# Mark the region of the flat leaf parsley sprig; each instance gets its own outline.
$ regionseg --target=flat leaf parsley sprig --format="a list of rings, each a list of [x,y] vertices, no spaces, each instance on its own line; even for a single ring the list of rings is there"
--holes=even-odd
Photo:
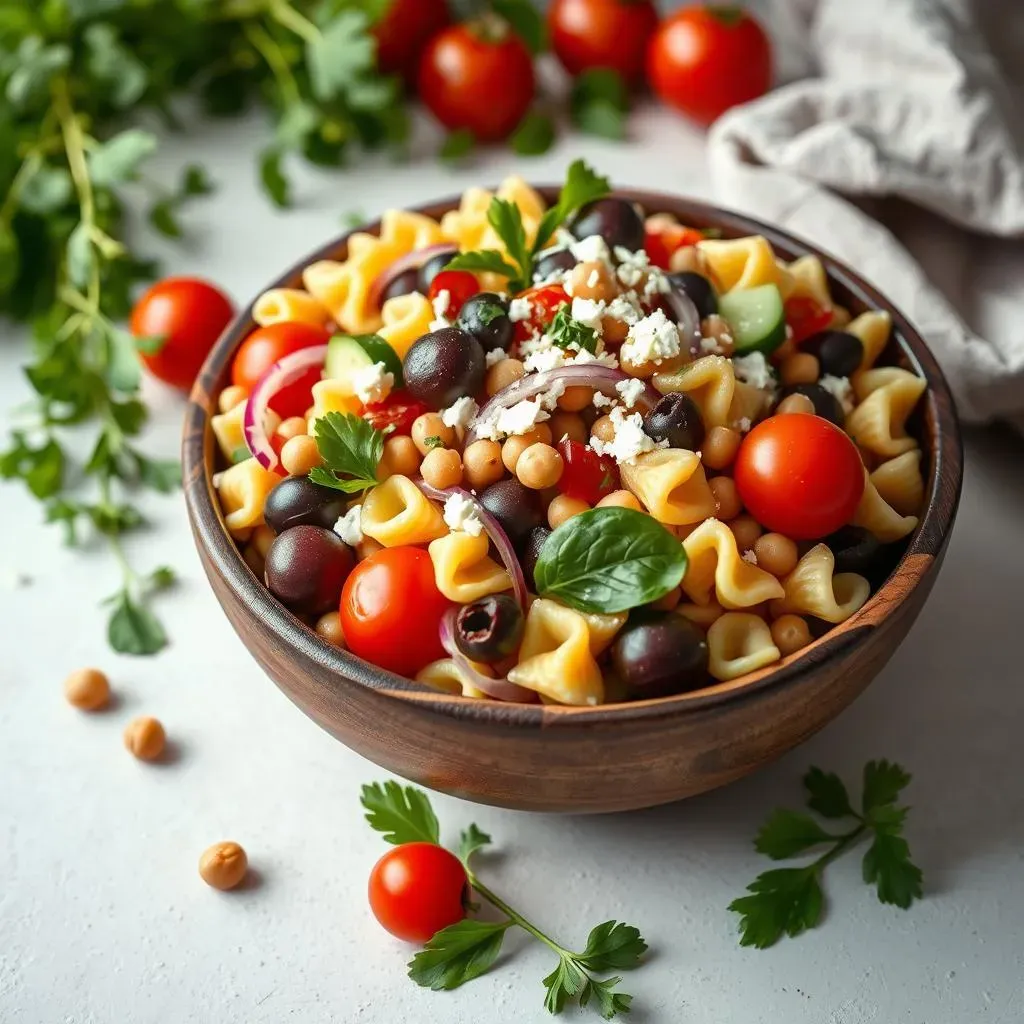
[[[811,815],[784,809],[775,810],[755,837],[755,849],[775,860],[787,859],[816,847],[828,846],[825,852],[804,867],[775,869],[764,872],[747,887],[750,894],[732,901],[728,909],[740,914],[741,945],[767,949],[785,934],[794,937],[818,924],[824,900],[820,880],[826,866],[867,837],[872,841],[861,862],[864,882],[875,886],[879,901],[905,909],[922,896],[922,873],[914,863],[902,831],[909,808],[896,805],[901,792],[912,778],[901,766],[881,759],[865,765],[860,811],[854,809],[845,786],[837,775],[812,766],[803,779],[809,808],[828,820],[849,822],[848,831],[836,833],[828,831]]]
[[[505,916],[497,923],[467,918],[437,932],[409,964],[409,977],[419,985],[437,991],[454,989],[486,972],[497,959],[506,932],[515,926],[524,930],[558,956],[557,966],[544,980],[546,1010],[557,1015],[573,1000],[583,1008],[592,1005],[606,1021],[629,1012],[632,996],[615,990],[621,977],[602,978],[595,976],[638,967],[647,945],[635,926],[609,920],[592,928],[583,952],[573,952],[559,944],[482,883],[469,864],[472,855],[491,843],[491,837],[472,824],[461,833],[458,852],[471,888]],[[361,801],[369,824],[390,843],[397,845],[414,842],[440,843],[440,826],[427,796],[421,790],[391,781],[363,786]]]
[[[378,484],[376,473],[383,455],[385,433],[377,429],[359,415],[331,412],[317,419],[314,426],[317,446],[325,465],[311,469],[309,476],[312,482],[348,493],[360,493]]]

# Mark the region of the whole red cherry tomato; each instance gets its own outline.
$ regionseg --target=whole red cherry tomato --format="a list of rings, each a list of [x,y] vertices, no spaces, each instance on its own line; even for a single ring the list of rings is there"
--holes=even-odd
[[[517,297],[528,301],[530,305],[530,316],[515,323],[514,340],[518,342],[524,341],[541,332],[552,322],[559,309],[571,302],[570,298],[562,285],[558,284],[534,286],[520,293]]]
[[[479,283],[475,275],[468,271],[452,270],[439,272],[433,279],[428,289],[428,299],[432,302],[444,291],[448,291],[448,305],[443,315],[450,320],[454,320],[458,315],[463,305],[467,300],[480,291]]]
[[[429,407],[413,398],[406,392],[400,390],[392,392],[384,401],[366,405],[361,414],[375,429],[383,431],[391,427],[390,435],[410,435],[412,423],[421,415],[429,411]]]
[[[380,858],[370,874],[368,893],[371,910],[381,925],[393,935],[406,941],[424,943],[440,930],[463,919],[466,913],[465,902],[468,896],[468,882],[462,863],[451,853],[442,847],[426,842],[412,842],[395,847]]]
[[[556,443],[564,462],[564,469],[559,484],[559,490],[568,496],[594,505],[602,498],[620,488],[619,473],[614,459],[600,456],[588,447],[568,438],[563,438]]]
[[[419,66],[418,91],[427,107],[446,128],[468,130],[480,142],[496,141],[507,137],[523,118],[534,96],[535,81],[532,57],[522,40],[503,22],[482,21],[451,26],[434,37],[425,50]]]
[[[236,354],[232,367],[232,382],[250,391],[269,368],[283,357],[306,348],[326,344],[330,336],[325,328],[299,322],[276,323],[256,329],[243,341]],[[269,406],[283,418],[303,415],[312,403],[312,387],[321,377],[320,369],[312,369],[293,383],[281,389],[269,402]]]
[[[731,107],[755,99],[769,90],[772,78],[772,54],[768,37],[752,15],[735,6],[696,5],[681,9],[670,15],[661,23],[651,40],[647,54],[647,79],[653,90],[665,102],[702,124],[709,124]]]
[[[445,656],[439,637],[440,620],[451,604],[437,589],[432,561],[426,550],[414,547],[392,547],[378,551],[357,564],[347,579],[341,595],[340,616],[346,644],[353,653],[381,667],[410,677],[431,662]]]
[[[410,84],[415,80],[418,61],[428,41],[449,23],[449,12],[445,0],[392,0],[382,18],[372,27],[371,32],[377,43],[377,67],[384,74],[400,73]]]
[[[734,465],[734,479],[742,502],[751,515],[768,530],[780,532],[796,540],[811,540],[824,537],[850,522],[856,510],[864,490],[864,467],[855,444],[841,429],[822,417],[808,414],[779,414],[762,421],[743,440]]]
[[[791,329],[793,342],[798,344],[815,334],[829,327],[833,319],[833,308],[820,305],[812,298],[805,296],[798,296],[787,299],[784,305],[786,323]]]
[[[233,304],[218,288],[200,279],[184,277],[171,277],[156,283],[146,291],[133,308],[130,321],[131,332],[137,338],[163,339],[158,349],[150,353],[140,350],[140,358],[150,373],[166,383],[183,390],[190,388],[210,350],[234,316]]]
[[[643,70],[646,48],[658,22],[658,17],[653,3],[648,0],[554,0],[548,11],[548,24],[552,47],[561,63],[571,75],[576,75],[591,68],[606,68],[616,71],[630,83],[639,79]]]
[[[653,265],[664,270],[670,270],[671,257],[678,249],[694,245],[703,240],[704,236],[699,230],[681,225],[666,225],[655,230],[648,229],[645,233],[644,247]]]

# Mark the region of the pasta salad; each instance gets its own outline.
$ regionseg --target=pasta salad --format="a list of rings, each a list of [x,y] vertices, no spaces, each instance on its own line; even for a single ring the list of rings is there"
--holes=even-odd
[[[331,642],[370,662],[446,692],[485,699],[583,705],[667,695],[713,685],[777,662],[862,608],[891,546],[914,531],[924,492],[920,447],[906,427],[926,382],[902,367],[878,364],[891,333],[889,314],[872,310],[853,317],[831,297],[824,268],[815,256],[782,261],[763,236],[722,239],[612,194],[608,181],[577,160],[554,205],[517,177],[507,179],[495,194],[473,187],[439,220],[403,209],[384,213],[378,234],[353,233],[343,259],[317,261],[304,269],[301,288],[273,288],[254,303],[255,330],[241,343],[211,424],[225,465],[213,477],[225,521],[247,563],[279,600]]]

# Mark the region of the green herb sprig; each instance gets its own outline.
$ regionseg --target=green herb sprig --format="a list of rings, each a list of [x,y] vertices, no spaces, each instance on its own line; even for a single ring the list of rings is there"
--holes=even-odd
[[[567,350],[585,350],[595,354],[597,347],[597,331],[572,317],[567,307],[563,306],[556,314],[545,333],[557,347]]]
[[[592,1006],[605,1021],[629,1012],[632,996],[616,990],[622,977],[601,978],[605,974],[637,968],[648,945],[635,927],[609,919],[591,930],[583,952],[574,952],[559,944],[483,883],[470,865],[471,856],[491,844],[491,837],[472,824],[460,834],[458,853],[471,888],[505,917],[497,923],[468,918],[437,932],[409,964],[409,977],[419,985],[437,991],[454,989],[490,970],[500,952],[505,933],[514,926],[522,929],[557,955],[557,966],[544,980],[544,1007],[554,1015],[573,1002],[584,1008]],[[390,781],[363,786],[361,801],[369,824],[391,844],[415,842],[440,843],[440,826],[425,792]]]
[[[376,475],[383,453],[385,434],[360,416],[331,412],[317,419],[314,424],[315,440],[324,465],[311,470],[308,477],[315,483],[349,493],[360,493],[378,484]]]
[[[922,896],[922,872],[914,863],[902,831],[909,808],[896,805],[900,794],[911,780],[910,774],[897,764],[884,760],[870,762],[864,767],[861,806],[856,811],[840,777],[812,766],[803,779],[809,809],[831,821],[847,821],[847,831],[831,832],[808,814],[782,809],[774,811],[756,836],[755,849],[775,860],[786,859],[823,845],[828,849],[804,867],[774,869],[763,873],[747,887],[750,894],[732,901],[728,909],[740,915],[741,945],[767,949],[785,935],[794,937],[819,923],[824,900],[820,880],[826,866],[867,838],[872,840],[861,862],[864,882],[875,887],[879,901],[905,909]]]

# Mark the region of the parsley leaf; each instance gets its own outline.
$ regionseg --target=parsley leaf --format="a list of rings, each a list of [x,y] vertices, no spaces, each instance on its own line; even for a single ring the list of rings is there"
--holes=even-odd
[[[609,920],[595,927],[588,937],[586,948],[578,959],[592,970],[600,971],[633,969],[638,965],[641,957],[648,947],[637,928],[624,923]]]
[[[827,773],[816,767],[811,767],[804,778],[804,785],[809,795],[807,801],[808,807],[827,818],[840,818],[854,815],[845,786],[836,773]]]
[[[361,803],[367,812],[366,820],[375,830],[384,834],[384,840],[397,846],[409,842],[425,842],[437,844],[439,840],[439,825],[428,798],[421,790],[410,786],[404,788],[397,782],[389,780],[382,784],[376,783],[362,787]]]
[[[864,770],[862,804],[863,813],[867,816],[879,808],[892,803],[898,798],[899,794],[911,781],[911,776],[900,766],[885,760],[868,762]]]
[[[621,75],[609,68],[591,68],[583,72],[574,79],[570,96],[570,112],[573,123],[585,133],[618,140],[625,137],[626,120],[629,108],[629,94],[627,85]]]
[[[548,151],[554,143],[555,135],[555,125],[550,115],[535,111],[527,114],[511,136],[510,144],[514,152],[519,155],[530,156],[540,155]]]
[[[463,862],[467,862],[473,853],[492,843],[491,837],[478,828],[475,824],[470,824],[460,835],[460,839],[458,856]]]
[[[525,231],[519,209],[514,202],[495,196],[491,201],[487,211],[487,220],[504,244],[512,263],[518,267],[519,280],[526,283],[532,278],[532,256],[527,244]]]
[[[755,840],[755,848],[758,852],[776,860],[789,858],[809,848],[834,839],[810,816],[785,809],[776,809],[759,831]]]
[[[579,995],[587,985],[587,976],[576,960],[570,956],[561,956],[555,970],[542,980],[546,990],[545,1007],[551,1014],[559,1014],[564,1008],[567,1000]]]
[[[108,641],[113,649],[121,653],[140,655],[154,654],[165,646],[167,642],[166,636],[160,623],[150,610],[144,605],[135,601],[125,589],[117,595],[113,610],[108,625]]]
[[[728,908],[740,915],[741,945],[763,949],[772,945],[784,934],[794,937],[817,924],[820,917],[823,900],[817,871],[810,868],[782,868],[764,872],[746,888],[752,895],[735,899]]]
[[[603,1019],[610,1020],[620,1013],[625,1014],[629,1012],[633,996],[628,994],[613,992],[614,986],[620,982],[621,978],[615,977],[605,980],[589,979],[579,997],[579,1005],[585,1008],[593,995],[598,1011]]]
[[[585,350],[592,353],[596,353],[597,343],[597,332],[592,328],[573,318],[569,312],[567,307],[563,306],[558,311],[545,333],[557,347],[564,349]]]
[[[419,985],[436,991],[453,989],[481,975],[491,967],[500,951],[505,933],[513,924],[511,920],[495,923],[466,918],[437,932],[415,956],[409,964],[408,976]]]
[[[879,832],[864,857],[862,864],[863,879],[868,884],[875,884],[878,898],[882,903],[895,905],[906,910],[915,899],[921,899],[923,895],[922,883],[923,877],[921,870],[912,862],[908,844],[902,836]]]
[[[519,272],[516,268],[509,264],[502,253],[496,250],[480,250],[457,254],[447,265],[445,269],[454,270],[464,270],[480,273],[494,273],[510,278],[510,289],[512,280],[516,278]]]
[[[309,475],[313,482],[349,493],[358,493],[376,485],[376,473],[383,454],[385,435],[363,418],[350,413],[346,414],[331,412],[315,421],[314,427],[317,446],[325,465],[312,470]]]
[[[547,36],[546,27],[543,17],[531,0],[491,0],[490,6],[499,15],[506,20],[526,44],[532,54],[536,55],[544,51],[547,45]]]
[[[458,129],[447,135],[439,151],[439,157],[446,162],[455,163],[461,160],[470,154],[476,145],[476,141],[472,132],[467,129]]]

